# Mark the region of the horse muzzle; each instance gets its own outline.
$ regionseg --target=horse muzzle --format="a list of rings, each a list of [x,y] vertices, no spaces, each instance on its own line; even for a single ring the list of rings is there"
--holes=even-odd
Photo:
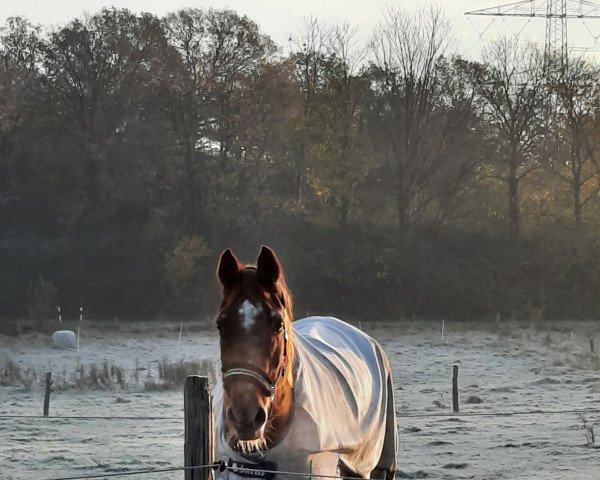
[[[234,430],[236,435],[239,440],[247,441],[262,438],[267,420],[267,412],[265,408],[260,405],[252,408],[244,407],[246,408],[234,406],[227,407],[226,414],[226,419],[230,426]]]

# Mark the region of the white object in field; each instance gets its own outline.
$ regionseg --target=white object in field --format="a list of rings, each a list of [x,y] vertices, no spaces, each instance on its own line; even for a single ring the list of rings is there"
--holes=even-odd
[[[60,330],[52,333],[52,345],[57,348],[64,349],[77,348],[77,339],[74,331],[68,330]]]

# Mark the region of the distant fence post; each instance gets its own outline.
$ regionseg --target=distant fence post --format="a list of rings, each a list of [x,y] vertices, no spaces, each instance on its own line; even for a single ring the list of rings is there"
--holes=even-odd
[[[459,407],[458,384],[458,365],[454,365],[453,368],[452,389],[452,393],[453,411],[455,413],[459,413]]]
[[[45,393],[43,409],[43,415],[48,417],[49,413],[49,407],[51,388],[52,383],[51,378],[51,372],[46,372],[45,377],[46,384],[45,385]]]
[[[214,431],[212,409],[212,398],[207,376],[187,376],[184,388],[185,443],[184,448],[184,467],[214,464]],[[213,476],[210,468],[185,470],[185,480],[210,480]]]

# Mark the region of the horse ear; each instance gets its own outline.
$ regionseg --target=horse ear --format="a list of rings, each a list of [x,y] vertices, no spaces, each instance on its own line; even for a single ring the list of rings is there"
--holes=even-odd
[[[221,255],[217,269],[217,273],[220,283],[226,288],[233,286],[239,279],[242,266],[230,249],[226,249]]]
[[[257,277],[260,283],[268,287],[274,285],[282,276],[282,267],[274,251],[268,247],[263,245],[257,260]]]

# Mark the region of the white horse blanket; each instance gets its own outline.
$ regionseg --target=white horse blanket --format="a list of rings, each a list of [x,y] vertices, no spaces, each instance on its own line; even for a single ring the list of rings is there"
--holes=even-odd
[[[230,463],[256,464],[257,469],[265,469],[264,464],[274,470],[309,474],[314,478],[320,475],[339,476],[339,461],[364,478],[368,478],[371,471],[377,467],[396,470],[396,427],[391,374],[388,360],[379,344],[361,331],[333,317],[309,317],[293,323],[296,352],[294,397],[295,401],[293,418],[290,429],[281,442],[271,449],[261,458],[242,456],[233,450],[224,439],[222,428],[222,382],[215,387],[216,429],[216,445],[215,460]],[[229,480],[246,479],[252,475],[239,475],[232,471],[224,471],[219,478]],[[289,478],[282,473],[275,478]]]

